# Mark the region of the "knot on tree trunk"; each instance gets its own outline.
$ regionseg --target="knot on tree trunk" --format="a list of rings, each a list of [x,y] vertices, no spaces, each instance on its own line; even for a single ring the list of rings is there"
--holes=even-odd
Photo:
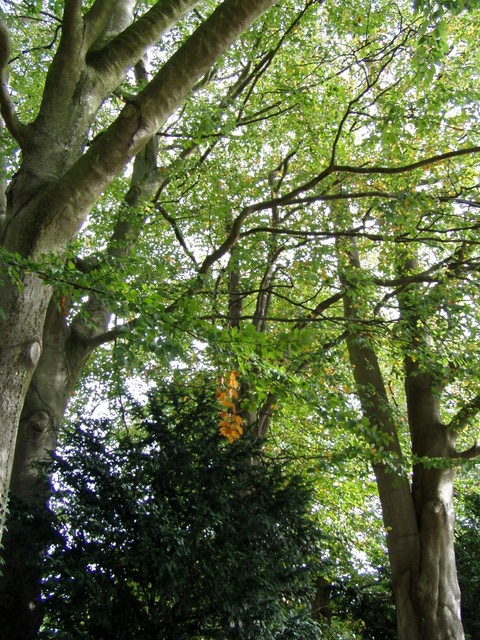
[[[38,410],[29,416],[28,421],[29,426],[36,434],[40,435],[46,430],[50,423],[50,415],[46,411],[42,410]]]
[[[436,515],[441,514],[439,513],[445,512],[446,514],[446,507],[444,503],[440,500],[438,499],[434,499],[426,503],[426,509],[432,513]]]
[[[35,340],[26,344],[23,350],[23,354],[27,362],[28,366],[32,368],[37,366],[42,350],[41,345],[38,341]]]

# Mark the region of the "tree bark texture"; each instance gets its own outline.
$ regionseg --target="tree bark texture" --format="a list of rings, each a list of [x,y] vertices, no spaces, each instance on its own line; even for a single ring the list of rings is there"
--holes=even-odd
[[[454,513],[452,501],[454,471],[450,468],[427,469],[420,463],[415,466],[411,488],[404,474],[392,472],[380,458],[373,463],[387,536],[387,542],[397,614],[399,640],[463,640],[464,635],[460,612],[460,594],[457,580],[454,550]],[[385,456],[393,456],[390,460],[401,460],[402,453],[397,433],[397,427],[389,402],[372,339],[362,323],[358,312],[360,296],[354,283],[361,267],[355,242],[348,241],[348,262],[343,266],[344,298],[345,316],[349,323],[347,346],[363,413],[382,436]],[[440,422],[439,397],[430,375],[419,371],[418,364],[406,358],[406,388],[407,408],[414,456],[441,457],[450,458],[454,451],[453,434]],[[416,325],[411,313],[407,321]]]

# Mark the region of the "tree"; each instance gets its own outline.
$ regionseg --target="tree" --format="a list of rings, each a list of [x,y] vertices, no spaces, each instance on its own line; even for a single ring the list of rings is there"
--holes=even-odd
[[[312,489],[302,475],[292,474],[285,465],[267,463],[257,442],[246,436],[231,446],[218,436],[218,408],[214,387],[204,388],[198,379],[196,385],[174,384],[156,389],[148,406],[136,408],[137,417],[129,417],[129,432],[113,439],[111,424],[86,419],[75,427],[55,461],[54,471],[58,487],[53,496],[56,532],[45,561],[43,586],[46,614],[42,637],[84,638],[129,638],[140,635],[147,638],[281,638],[302,610],[308,610],[320,556],[319,532],[311,513]]]
[[[74,238],[96,200],[113,179],[160,128],[197,82],[245,29],[272,4],[273,0],[221,3],[217,9],[174,54],[140,93],[130,100],[110,125],[84,148],[97,112],[104,101],[122,81],[127,70],[143,56],[145,49],[155,44],[197,1],[157,2],[131,26],[125,26],[123,19],[133,2],[95,2],[84,15],[81,1],[65,2],[59,44],[47,73],[39,111],[32,123],[24,124],[18,116],[6,85],[7,68],[11,48],[7,26],[2,19],[2,114],[6,126],[22,151],[22,162],[10,183],[2,231],[2,247],[10,253],[35,260],[48,253],[61,254],[66,244]],[[5,273],[2,290],[1,412],[2,416],[2,500],[5,504],[20,414],[32,375],[41,357],[44,325],[52,289],[43,283],[38,274],[22,271],[15,282]],[[113,38],[104,43],[105,34]]]
[[[266,18],[263,32],[250,32],[232,53],[219,79],[206,78],[157,136],[169,161],[154,203],[136,213],[122,208],[123,247],[126,230],[142,227],[142,242],[135,245],[136,254],[107,262],[100,241],[94,269],[84,246],[63,263],[9,253],[4,259],[15,281],[47,273],[50,282],[74,284],[73,309],[80,312],[86,291],[91,300],[67,330],[83,338],[70,346],[86,345],[76,371],[98,343],[115,338],[115,364],[132,357],[132,334],[139,363],[148,370],[160,353],[179,354],[192,336],[210,345],[209,361],[221,370],[241,370],[241,401],[235,412],[258,437],[267,437],[273,417],[284,438],[312,447],[319,437],[308,427],[308,437],[288,427],[301,419],[314,425],[332,444],[339,429],[348,436],[349,455],[371,462],[379,485],[396,595],[401,637],[462,637],[452,546],[450,489],[456,465],[479,451],[457,439],[460,430],[475,421],[479,403],[476,370],[478,320],[473,299],[477,284],[476,209],[478,139],[476,132],[477,7],[457,13],[450,3],[421,3],[422,13],[413,13],[410,4],[385,1],[374,6],[360,0],[347,8],[328,2],[283,3]],[[78,167],[84,177],[98,165],[86,165],[118,133],[129,133],[115,122],[103,137],[95,138]],[[112,186],[105,205],[97,205],[89,224],[101,237],[118,197]],[[449,604],[433,597],[433,568],[438,558],[449,558],[439,579]],[[40,433],[49,416],[29,410],[24,421]],[[161,76],[139,94],[146,105]],[[51,353],[59,353],[60,338],[52,331]],[[110,331],[105,322],[112,311],[119,320]],[[57,326],[65,322],[52,303],[52,316]],[[428,515],[437,509],[449,523]],[[96,323],[94,309],[100,309],[103,320]],[[453,611],[446,627],[438,621]],[[315,451],[325,461],[331,451]],[[114,97],[129,96],[125,86]],[[4,96],[6,115],[10,113],[8,96]],[[131,99],[125,114],[134,116]]]
[[[382,79],[391,59],[385,48],[363,58],[365,79],[359,80],[334,133],[329,164],[314,179],[270,203],[272,222],[243,232],[259,238],[261,233],[300,239],[322,236],[337,240],[337,269],[332,269],[331,252],[321,261],[317,247],[316,270],[325,272],[316,290],[293,285],[298,306],[308,300],[309,322],[316,322],[321,311],[324,323],[342,323],[353,380],[362,410],[357,418],[359,440],[370,442],[370,458],[379,490],[396,599],[400,638],[463,637],[454,555],[452,490],[456,467],[464,459],[479,455],[478,446],[463,448],[457,444],[461,432],[479,411],[478,391],[472,390],[465,399],[458,392],[458,363],[463,361],[465,350],[475,354],[479,325],[473,305],[473,288],[477,288],[475,241],[475,200],[458,196],[476,189],[467,176],[476,174],[475,159],[445,173],[436,165],[454,157],[449,152],[424,160],[413,160],[417,152],[416,141],[428,139],[423,118],[425,78],[417,87],[408,70],[402,80],[395,74],[395,82],[408,98],[408,103],[392,87],[389,76]],[[446,61],[438,75],[424,45],[420,67],[428,82],[436,82],[443,91],[444,76],[458,65],[454,58]],[[402,151],[402,163],[372,166],[369,159],[383,139]],[[390,366],[405,385],[404,415],[385,379]],[[448,98],[434,116],[448,130],[452,104]],[[277,297],[276,308],[285,321],[286,304],[276,292],[280,285],[278,277],[273,291],[272,280],[264,288]],[[312,378],[319,363],[311,353],[303,360]],[[441,33],[447,26],[440,21],[431,35],[442,45]],[[368,135],[370,125],[384,118],[379,134]],[[412,449],[406,453],[405,417],[408,421]],[[251,284],[252,260],[244,257],[244,264]],[[336,158],[351,154],[357,162],[344,164]],[[457,132],[468,137],[462,115]],[[365,140],[362,144],[344,132],[346,128]],[[312,206],[321,201],[330,203],[323,211]],[[343,299],[343,312],[338,314],[338,291]],[[402,124],[398,130],[391,118],[392,111]],[[359,251],[355,236],[362,240],[363,255]],[[301,198],[299,192],[309,190],[313,195]],[[326,226],[317,230],[323,213]],[[287,225],[279,226],[280,210]],[[318,290],[331,288],[331,297]],[[443,337],[448,330],[448,351]],[[294,381],[297,394],[302,382]],[[475,145],[465,154],[478,152]],[[295,218],[295,206],[303,213]],[[388,93],[386,114],[383,101]],[[399,363],[404,360],[403,376]],[[408,470],[413,467],[412,483]]]
[[[136,154],[141,176],[136,175],[126,205],[133,207],[159,184],[158,174],[152,184],[156,158],[145,164],[149,142],[194,86],[241,33],[275,1],[206,3],[206,10],[216,9],[205,21],[197,12],[186,28],[191,34],[180,47],[166,46],[158,61],[158,71],[137,95],[127,98],[124,109],[100,108],[123,81],[128,70],[142,58],[146,49],[164,41],[170,30],[199,2],[183,0],[153,3],[131,24],[134,3],[100,0],[91,4],[67,0],[61,14],[63,3],[52,2],[40,10],[27,6],[24,18],[15,3],[5,3],[14,29],[23,18],[32,24],[43,16],[55,24],[51,44],[38,49],[54,53],[40,68],[47,68],[38,109],[26,115],[31,121],[26,125],[15,106],[14,93],[9,92],[7,81],[11,44],[7,21],[0,20],[0,101],[3,120],[11,138],[4,142],[2,186],[8,176],[7,199],[1,198],[2,287],[0,300],[2,344],[0,359],[1,378],[0,495],[4,513],[18,427],[22,423],[13,489],[26,497],[35,495],[38,488],[30,462],[43,456],[44,447],[54,447],[59,422],[87,358],[102,340],[97,337],[107,329],[111,306],[93,293],[74,322],[65,327],[66,293],[52,298],[52,285],[59,278],[44,276],[62,265],[67,244],[74,239],[95,201]],[[21,567],[12,567],[14,579],[4,578],[3,589],[11,597],[24,601],[25,621],[31,614],[36,589],[26,588]],[[117,224],[112,235],[111,256],[130,233],[130,222],[117,210]],[[89,267],[79,260],[73,266],[77,275]],[[12,593],[12,584],[22,584],[19,595]],[[21,149],[21,163],[13,160]]]

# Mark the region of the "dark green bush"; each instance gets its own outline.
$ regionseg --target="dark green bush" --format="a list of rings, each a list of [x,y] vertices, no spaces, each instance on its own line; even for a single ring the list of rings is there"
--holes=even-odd
[[[478,561],[480,550],[480,494],[475,492],[466,495],[462,498],[456,526],[456,540],[455,547],[458,576],[461,590],[462,618],[466,635],[471,640],[480,640],[480,613],[479,606],[480,584],[480,566]]]
[[[130,435],[105,443],[110,424],[86,420],[74,430],[54,464],[58,487],[53,502],[58,536],[53,541],[45,564],[44,595],[45,621],[41,638],[119,640],[136,638],[149,639],[276,639],[302,637],[299,625],[304,624],[304,638],[314,637],[315,625],[304,615],[308,608],[320,556],[318,534],[310,514],[312,492],[303,478],[273,464],[264,464],[258,445],[246,436],[231,445],[218,435],[219,408],[212,395],[204,391],[190,396],[187,391],[170,387],[151,397],[147,417],[138,420]]]

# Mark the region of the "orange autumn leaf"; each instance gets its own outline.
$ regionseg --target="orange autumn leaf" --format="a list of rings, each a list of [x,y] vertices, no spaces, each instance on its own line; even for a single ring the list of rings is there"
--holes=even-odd
[[[237,390],[240,386],[238,380],[240,373],[234,369],[228,376],[225,384],[223,376],[219,378],[219,385],[216,391],[216,396],[223,409],[220,412],[219,431],[220,435],[226,437],[231,444],[235,439],[239,439],[243,432],[243,418],[237,414],[237,402],[239,398],[239,394]]]

